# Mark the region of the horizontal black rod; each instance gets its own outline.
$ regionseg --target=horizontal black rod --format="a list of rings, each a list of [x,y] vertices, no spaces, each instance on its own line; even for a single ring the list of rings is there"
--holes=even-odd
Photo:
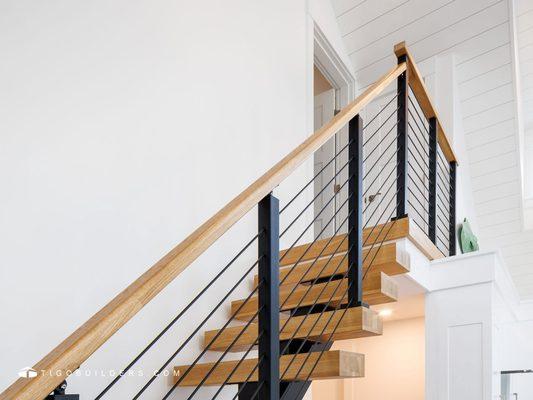
[[[329,186],[336,178],[349,164],[350,160],[348,160],[335,174],[327,183],[323,185],[323,187],[314,197],[304,208],[289,224],[283,231],[280,235],[280,239],[281,238],[305,212],[315,201]],[[344,187],[348,180],[340,187],[339,186],[339,191]],[[335,197],[336,193],[330,199],[331,202]],[[329,205],[329,201],[324,208],[323,209]]]
[[[280,215],[282,214],[284,210],[288,208],[293,202],[296,198],[298,198],[309,185],[314,182],[317,177],[346,149],[347,149],[350,143],[347,143],[342,149],[337,152],[327,164],[322,167],[320,171],[315,174],[312,179],[309,180],[297,193],[280,211]]]
[[[413,198],[415,198],[420,206],[427,215],[429,215],[429,211],[428,210],[423,203],[418,197],[411,189],[409,186],[408,190],[410,194],[411,194]],[[412,202],[411,205],[413,206]],[[417,210],[416,210],[417,212],[419,211]]]
[[[392,176],[395,171],[395,168],[392,168],[388,175],[383,181],[381,185],[377,190],[377,191],[375,192],[380,193],[384,186],[389,180]],[[363,213],[367,213],[366,212],[371,205],[372,204],[370,201],[368,205],[367,205],[363,211]],[[366,194],[370,188],[371,187],[370,185],[364,193],[362,197],[365,198]]]
[[[262,361],[264,357],[265,356],[262,356],[259,358],[257,363],[249,374],[247,378],[244,382],[239,385],[239,389],[235,395],[231,400],[235,400],[241,393],[244,389]],[[260,382],[253,395],[251,396],[250,400],[254,398],[257,394],[261,388],[264,382]]]
[[[388,136],[397,126],[397,123],[392,126],[382,138],[380,142],[376,144],[376,146],[364,157],[363,162],[364,164],[370,156],[378,149]],[[386,151],[391,145],[389,144],[385,150],[383,151],[381,155],[377,160],[373,161],[375,163],[381,159],[384,155]],[[394,143],[394,142],[395,141],[391,142]]]
[[[378,250],[381,248],[388,237],[388,235],[395,224],[397,220],[398,219],[393,219],[391,223],[388,225],[383,225],[380,230],[380,231],[376,237],[379,238],[383,232],[383,231],[386,226],[390,226],[380,243]],[[368,266],[363,276],[363,281],[372,268],[374,264],[373,263],[378,253],[378,251],[374,252],[373,257]],[[363,261],[364,264],[369,255],[372,251],[371,252],[372,248],[371,246],[370,252],[369,250]],[[389,215],[388,218],[390,221],[395,212],[395,208]]]
[[[391,104],[397,97],[397,95],[396,95],[384,106],[383,106],[381,110],[377,112],[377,113],[368,123],[364,125],[363,130],[365,129],[372,124],[375,119]]]
[[[215,307],[201,323],[197,326],[193,332],[172,355],[167,360],[149,380],[134,397],[133,400],[136,400],[153,382],[170,363],[181,351],[200,330],[211,317],[229,297],[243,281],[248,275],[258,264],[259,259],[253,264],[222,299],[217,304]],[[249,297],[257,290],[257,286],[251,293]],[[222,329],[219,333],[223,331],[229,322],[228,322]],[[239,310],[228,320],[230,321]],[[208,350],[204,350],[202,354]],[[207,346],[209,346],[213,343],[211,343]],[[244,305],[246,301],[242,304]]]
[[[442,214],[443,218],[444,216],[445,221],[444,221],[440,218],[441,214],[442,213],[437,213],[437,217],[440,221],[443,224],[449,226],[449,220],[447,215],[446,214]]]
[[[437,207],[439,210],[441,212],[436,214],[440,215],[445,216],[448,221],[449,221],[447,214],[440,206],[438,202],[437,203]]]
[[[187,375],[191,372],[193,368],[199,361],[204,354],[208,351],[211,346],[218,338],[227,327],[234,319],[235,317],[240,311],[257,290],[259,288],[259,284],[248,296],[242,304],[238,308],[228,319],[224,325],[211,340],[209,343],[195,359],[193,362],[180,378],[175,382],[171,388],[161,400],[166,400],[180,383],[184,380]],[[252,320],[256,317],[259,312],[259,308],[256,313],[250,320]],[[158,372],[157,377],[160,373],[162,372]],[[138,398],[138,394],[137,396],[134,398]]]
[[[425,179],[425,180],[429,182],[429,178],[428,173],[429,168],[425,168],[422,166],[420,164],[418,160],[411,151],[410,147],[408,150],[408,152],[411,156],[409,161],[408,162],[412,169],[416,171],[412,164],[410,162],[411,159],[414,160],[417,165],[419,169],[422,173]],[[423,183],[424,181],[424,179],[420,178]]]
[[[240,332],[232,341],[222,354],[205,375],[200,382],[189,396],[187,400],[191,400],[211,375],[237,341],[244,333],[253,321],[254,321],[255,317],[254,315],[243,327]],[[256,316],[261,311],[262,307],[259,307]],[[232,370],[232,375],[236,370],[237,366]],[[251,350],[252,346],[248,349]],[[242,357],[241,361],[244,359]]]
[[[289,294],[282,304],[280,305],[280,309],[282,309],[290,297],[305,278],[307,274],[312,268],[323,254],[325,250],[329,245],[335,236],[338,231],[344,224],[348,219],[350,215],[349,213],[346,217],[336,229],[333,236],[331,236],[326,244],[322,249],[317,257],[313,261],[309,266],[301,277],[296,285],[294,285]],[[280,283],[281,286],[288,277],[295,269],[294,267],[298,265],[298,263],[301,259],[297,263],[293,265],[293,267]],[[341,244],[339,244],[336,249],[336,251],[339,249]]]
[[[365,247],[367,243],[367,241],[371,238],[374,231],[376,227],[377,226],[380,224],[378,222],[378,225],[375,225],[371,228],[370,232],[367,237],[367,238],[363,243],[363,247]],[[390,205],[392,200],[396,197],[391,196],[391,198],[384,209],[384,210],[378,219],[379,222]],[[365,225],[363,229],[364,232],[364,228],[365,230],[370,220],[368,220]],[[397,189],[395,193],[396,196],[398,195],[399,189]]]
[[[396,187],[395,182],[396,184],[395,180],[389,187],[385,193],[385,194],[381,196],[379,203],[377,204],[372,212],[368,218],[364,226],[363,227],[363,232],[365,228],[366,229],[368,224],[372,219],[375,213],[379,208],[381,205],[385,200],[389,193],[392,188]],[[379,219],[383,216],[382,214],[378,220],[379,221],[381,220]],[[391,199],[395,198],[391,195]]]
[[[385,150],[379,158],[372,165],[366,172],[363,177],[363,181],[367,178],[370,173],[376,166],[380,165],[378,162],[380,161],[382,157],[384,157],[386,152],[395,142],[398,138],[398,136],[396,136],[391,143],[387,146]],[[388,165],[396,155],[396,154],[394,151],[384,165]],[[376,174],[376,176],[374,180],[378,178],[380,174]]]
[[[196,302],[229,268],[255,241],[260,234],[256,234],[233,258],[188,304],[175,318],[171,320],[159,334],[135,357],[121,372],[95,399],[96,400],[102,398],[105,393],[118,382],[120,378],[128,372],[144,355],[148,351],[158,342],[161,337],[165,335],[168,331]]]
[[[290,297],[294,292],[297,288],[303,281],[309,272],[316,263],[319,258],[320,258],[327,247],[331,242],[335,236],[338,231],[348,219],[349,215],[346,216],[346,217],[336,229],[333,236],[331,236],[326,244],[323,248],[318,256],[314,260],[307,268],[305,272],[300,278],[296,285],[294,285],[284,302],[280,306],[281,310]],[[305,251],[304,253],[293,266],[290,270],[288,274],[284,277],[280,283],[281,286],[285,281],[292,273],[296,269],[293,267],[297,266],[302,259],[305,255]],[[306,248],[306,253],[316,241],[317,239]],[[341,244],[337,246],[336,252],[339,249]],[[345,202],[348,201],[349,197],[348,197]],[[332,218],[336,217],[334,215]],[[286,326],[284,324],[283,328]]]
[[[348,303],[346,307],[343,311],[342,315],[337,322],[334,328],[326,341],[326,343],[330,342],[343,319],[347,311],[351,305],[351,300],[348,300]],[[352,289],[349,284],[348,289],[339,303],[336,307],[334,311],[329,318],[327,322],[321,332],[320,337],[324,334],[325,330],[331,321],[336,312],[339,310],[345,295]],[[303,381],[308,381],[321,358],[326,350],[325,346],[319,353],[318,357],[310,371],[307,376]],[[306,366],[309,358],[314,352],[308,352],[300,367],[294,376],[298,377],[304,366]],[[298,399],[302,390],[304,386],[302,385],[299,390],[295,398]],[[281,398],[281,400],[285,398],[286,392]]]
[[[338,328],[346,313],[349,308],[350,308],[352,300],[349,299],[347,304],[343,312],[343,314],[337,323],[329,336],[328,340],[325,342],[330,342]],[[320,351],[319,357],[318,356],[305,381],[309,380],[310,377],[314,371],[326,349],[325,348]],[[298,376],[312,353],[308,353],[296,375]],[[322,336],[326,328],[335,314],[336,313],[332,313],[327,323],[325,324],[320,336]],[[348,286],[347,291],[343,296],[343,298],[351,289],[351,282]],[[342,305],[343,300],[341,300],[337,306],[335,312]],[[299,390],[299,391],[296,397],[298,399],[303,387],[303,386]],[[381,229],[383,230],[383,226]]]
[[[425,231],[425,228],[422,227],[416,220],[417,219],[412,219],[412,220],[415,224],[416,225],[423,231]]]
[[[410,148],[408,149],[414,148],[419,157],[426,169],[430,169],[428,163],[424,160],[429,159],[429,154],[425,154],[425,156],[421,153],[418,147],[412,138],[412,135],[409,135],[409,143],[412,145],[408,147]]]
[[[419,210],[415,209],[417,208],[413,206],[415,205],[409,201],[408,202],[411,207],[413,207],[413,210],[420,218],[425,224],[428,224],[428,220],[427,222],[426,217],[421,214]]]
[[[426,182],[429,182],[429,177],[424,169],[421,168],[420,165],[416,165],[418,166],[420,171],[422,171],[423,177],[423,178],[418,175],[417,171],[411,163],[409,160],[408,163],[411,168],[411,170],[415,172],[419,178],[421,182],[424,182],[424,177]],[[412,158],[417,164],[416,158],[412,157]],[[410,151],[409,149],[409,153],[411,153]]]
[[[441,148],[439,146],[438,153],[438,158],[442,163],[443,164],[447,166],[449,163],[445,157],[443,153]]]
[[[239,367],[246,358],[251,350],[256,346],[257,342],[258,341],[254,342],[249,346],[244,354],[240,359],[229,375],[227,376],[225,380],[211,399],[212,400],[213,400],[218,397],[218,396],[223,389],[228,383],[231,378],[238,369]],[[263,332],[258,332],[258,336],[257,340],[260,340],[263,335]]]
[[[429,146],[428,145],[427,143],[425,144],[421,142],[419,136],[416,132],[416,131],[412,126],[410,122],[409,121],[408,125],[410,129],[411,135],[408,135],[413,145],[415,145],[415,141],[411,138],[415,137],[416,141],[420,146],[427,158],[429,158],[429,151],[425,149]],[[420,156],[423,158],[425,157]]]
[[[305,293],[301,298],[298,303],[293,309],[298,309],[302,304],[304,300],[313,286],[317,283],[321,275],[327,266],[331,262],[337,251],[345,240],[344,237],[339,245],[336,249],[330,256],[326,264],[317,275],[311,284],[307,285],[308,287]],[[341,263],[339,263],[336,268],[333,274],[331,274],[330,278],[327,283],[328,283],[335,277],[336,273],[341,266]],[[289,322],[288,318],[284,323],[279,332],[283,332]],[[327,285],[324,285],[320,293],[317,297],[317,301],[321,296]],[[282,351],[281,354],[284,354],[290,343],[287,344]],[[308,314],[317,303],[315,302],[309,309]],[[284,303],[285,304],[288,299],[294,292],[293,290],[289,295]],[[304,318],[300,324],[301,325],[305,320]],[[297,332],[299,327],[294,331]],[[307,274],[310,271],[306,271]],[[296,287],[299,285],[295,285]]]
[[[330,305],[337,292],[341,286],[343,279],[339,279],[337,284],[325,307],[322,309],[309,331],[310,333],[314,329]],[[296,358],[296,355],[300,353],[304,346],[309,340],[308,335],[300,344],[293,357],[285,369],[280,379],[282,381],[285,375]],[[300,325],[295,331],[290,340],[291,341],[293,340],[302,325],[304,320],[308,318],[312,311],[314,307],[310,307],[305,316],[304,319]],[[317,297],[318,300],[327,286],[325,284],[321,292]],[[347,253],[337,267],[337,271],[347,255]],[[343,273],[343,278],[347,278],[347,273]],[[284,349],[286,351],[288,348],[289,344],[287,343]],[[333,277],[333,274],[330,278],[329,283]],[[281,353],[285,355],[285,352]],[[344,299],[344,296],[341,298]],[[339,302],[342,303],[342,300]]]
[[[366,140],[365,142],[364,140],[363,146],[366,146],[368,142],[372,139],[390,119],[391,117],[397,113],[398,109],[397,107],[382,123]]]
[[[283,256],[279,259],[280,263],[294,247],[307,231],[314,223],[325,209],[326,209],[330,202],[334,200],[337,194],[334,194],[322,208],[319,212],[313,219],[306,227],[297,238],[291,245],[288,250],[286,250]],[[321,235],[327,227],[333,221],[334,215],[322,229],[317,237]],[[342,184],[341,188],[349,182],[349,178]],[[343,207],[340,205],[339,210]],[[302,256],[303,256],[307,253],[305,252]],[[347,203],[345,201],[343,204]]]
[[[415,106],[410,96],[409,99],[409,100],[411,104],[415,110],[416,113],[420,122],[421,122],[423,127],[425,128],[425,125],[423,121],[425,120],[425,116],[423,119],[420,115],[419,110],[418,112],[418,107]],[[426,129],[426,132],[429,136],[429,129]]]

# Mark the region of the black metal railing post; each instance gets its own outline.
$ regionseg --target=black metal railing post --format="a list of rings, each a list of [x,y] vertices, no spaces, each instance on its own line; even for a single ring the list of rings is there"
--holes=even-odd
[[[449,192],[450,190],[449,208],[449,255],[452,256],[456,255],[456,176],[457,162],[453,161],[449,163]]]
[[[435,117],[429,118],[429,164],[428,162],[429,170],[429,189],[428,220],[428,235],[431,241],[435,244],[437,243],[437,161],[438,163],[437,156],[438,147],[437,138],[437,121]]]
[[[401,218],[407,216],[407,195],[408,169],[407,167],[408,155],[408,73],[407,70],[399,76],[397,82],[397,118],[398,122],[397,131],[397,184],[397,207],[396,218]],[[407,55],[398,57],[398,63],[407,62]]]
[[[279,400],[279,384],[280,380],[279,369],[280,346],[279,341],[279,200],[270,193],[258,203],[258,229],[259,233],[258,244],[258,254],[259,258],[258,269],[259,286],[258,291],[258,330],[259,334],[258,353],[259,366],[258,370],[259,400]]]
[[[348,203],[348,251],[348,286],[350,289],[348,293],[348,304],[353,307],[362,306],[363,284],[362,286],[363,268],[362,254],[363,232],[362,214],[363,188],[363,122],[361,116],[357,115],[349,121],[349,141],[348,154],[349,164],[348,168],[349,172],[348,193],[349,198]]]

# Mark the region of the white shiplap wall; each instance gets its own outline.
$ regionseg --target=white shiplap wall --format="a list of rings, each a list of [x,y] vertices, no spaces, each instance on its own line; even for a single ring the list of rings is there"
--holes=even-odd
[[[524,153],[524,195],[526,199],[525,206],[528,207],[528,198],[533,198],[533,165],[532,161],[533,153],[533,0],[515,0],[515,13],[516,45],[519,61],[519,75],[522,118],[524,133],[523,149]],[[508,262],[512,267],[513,273],[525,296],[530,297],[533,290],[533,278],[531,274],[531,261],[533,257],[533,248],[530,241],[522,239],[523,234],[515,243],[505,246],[503,250],[507,257]],[[530,240],[533,234],[529,234]]]
[[[524,130],[524,154],[525,164],[524,177],[525,181],[524,190],[524,194],[526,198],[533,198],[533,93],[533,0],[516,0],[516,25],[520,75],[520,86],[522,105],[522,111]]]
[[[508,0],[383,0],[378,2],[369,0],[332,0],[340,28],[360,86],[365,88],[396,63],[392,50],[395,43],[405,40],[427,79],[433,72],[429,66],[436,56],[453,53],[455,57],[463,126],[467,143],[474,198],[480,231],[481,248],[501,247],[522,298],[533,297],[533,233],[522,232],[520,171],[513,68],[510,5]],[[531,29],[529,34],[522,32],[521,37],[527,36],[531,57],[530,94],[533,107],[533,38]],[[527,21],[528,28],[533,28],[533,21]]]

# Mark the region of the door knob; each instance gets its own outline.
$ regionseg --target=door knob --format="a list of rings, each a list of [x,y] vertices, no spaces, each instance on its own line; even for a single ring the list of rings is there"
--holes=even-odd
[[[380,194],[381,196],[381,192],[378,192],[374,194],[368,196],[366,200],[365,198],[365,204],[367,199],[369,204],[373,202]]]

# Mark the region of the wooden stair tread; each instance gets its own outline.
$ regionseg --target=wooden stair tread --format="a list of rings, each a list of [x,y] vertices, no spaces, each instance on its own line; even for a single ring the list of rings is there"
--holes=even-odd
[[[280,340],[288,340],[292,338],[308,338],[315,341],[342,340],[381,335],[382,331],[382,322],[377,312],[365,307],[355,307],[347,310],[327,311],[323,313],[311,314],[306,317],[304,315],[291,317],[288,322],[280,317]],[[228,327],[217,337],[209,347],[210,351],[225,351],[240,334],[239,339],[233,344],[230,350],[235,352],[246,351],[257,339],[258,325],[252,322],[241,335],[245,325]],[[221,330],[213,330],[205,333],[204,338],[204,349],[220,331]],[[331,335],[334,330],[335,334]],[[281,329],[285,323],[285,327]]]
[[[285,374],[284,381],[304,380],[311,373],[309,380],[355,378],[364,376],[364,355],[345,351],[324,351],[320,357],[320,352],[292,355],[285,355],[280,357],[280,376]],[[232,375],[232,373],[239,361],[229,361],[221,362],[207,379],[203,385],[208,386],[218,386],[223,384],[229,376],[228,384],[234,384],[241,383],[247,380],[252,371],[257,364],[257,359],[246,359],[239,366]],[[215,363],[196,364],[178,386],[197,386],[209,372]],[[175,366],[174,371],[174,383],[188,370],[191,366]],[[248,381],[257,382],[257,368]],[[290,362],[291,364],[286,373],[285,372]],[[311,371],[316,362],[316,367]],[[293,357],[295,360],[291,363]]]
[[[445,257],[442,253],[431,241],[424,232],[407,218],[397,220],[378,225],[374,228],[367,228],[363,230],[363,242],[367,248],[374,243],[378,245],[384,242],[407,238],[423,253],[431,260]],[[284,250],[280,251],[280,266],[286,266],[291,265],[299,261],[307,261],[316,259],[319,255],[323,257],[342,252],[346,252],[348,248],[348,241],[345,234],[329,238],[317,240],[313,245],[305,244],[296,246],[289,250]]]
[[[309,286],[301,285],[291,294],[292,287],[280,286],[280,306],[288,298],[285,305],[282,307],[282,311],[293,309],[297,306],[303,307],[315,304],[327,304],[330,299],[333,306],[343,298],[343,305],[348,301],[346,293],[348,286],[348,279],[342,279],[322,283],[313,285],[309,290]],[[370,305],[382,304],[397,301],[397,285],[390,277],[383,273],[380,273],[379,277],[371,279],[367,276],[365,280],[365,285],[374,285],[370,288],[363,288],[363,301]],[[258,297],[253,295],[242,307],[235,318],[241,320],[248,320],[256,313],[258,305]],[[231,303],[231,311],[233,315],[246,300],[236,300]]]
[[[280,282],[283,285],[291,285],[308,282],[321,278],[329,278],[332,274],[339,275],[347,273],[348,261],[346,253],[336,255],[308,261],[300,263],[295,266],[290,266],[280,269]],[[410,272],[410,259],[409,255],[398,241],[385,244],[378,249],[363,249],[363,274],[367,271],[371,264],[371,268],[367,276],[374,274],[379,275],[380,271],[388,275],[398,275]],[[258,275],[254,276],[254,288],[258,281]]]

